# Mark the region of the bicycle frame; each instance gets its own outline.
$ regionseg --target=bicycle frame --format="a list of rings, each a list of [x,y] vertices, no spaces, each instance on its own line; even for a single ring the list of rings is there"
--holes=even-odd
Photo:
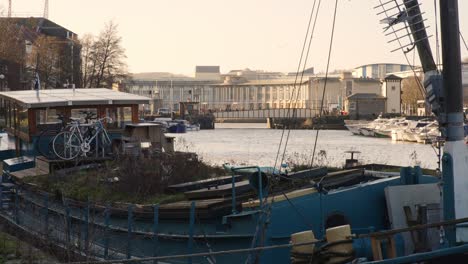
[[[105,118],[98,119],[95,123],[91,124],[84,124],[86,125],[81,124],[77,121],[72,121],[68,126],[68,131],[71,135],[65,143],[66,145],[71,146],[75,148],[84,155],[91,150],[91,144],[94,140],[96,149],[100,149],[99,148],[98,136],[103,135],[102,141],[104,141],[104,145],[112,144],[110,138],[103,124],[103,120],[111,119],[107,117],[103,117]],[[85,134],[81,131],[83,127],[89,127],[88,130],[91,128],[96,128],[92,136],[88,137],[82,136]],[[76,136],[79,142],[75,142],[76,146],[72,143],[74,136]]]

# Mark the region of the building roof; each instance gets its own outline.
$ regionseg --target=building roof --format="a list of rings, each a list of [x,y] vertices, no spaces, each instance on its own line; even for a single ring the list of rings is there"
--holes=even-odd
[[[377,79],[371,78],[353,78],[352,80],[355,82],[359,82],[374,83],[381,83],[381,81]]]
[[[75,89],[56,89],[40,90],[38,97],[35,90],[0,92],[0,98],[16,102],[21,106],[27,108],[37,108],[62,106],[91,105],[117,105],[140,104],[149,104],[151,98],[112,90],[104,88],[91,88],[87,89],[81,88]]]
[[[347,97],[348,100],[352,99],[356,100],[363,99],[386,99],[383,96],[371,93],[356,93]]]
[[[22,25],[31,29],[49,36],[53,36],[63,38],[76,38],[77,35],[73,32],[64,27],[57,24],[52,21],[42,17],[14,17],[12,18],[0,18],[2,19],[9,20],[19,25]]]
[[[300,81],[296,81],[294,80],[296,79],[293,78],[289,79],[273,79],[255,80],[247,81],[236,83],[225,83],[215,84],[212,86],[234,86],[232,85],[239,86],[249,86],[270,85],[293,85],[296,83],[297,85],[301,84]],[[306,79],[308,80],[303,80],[302,83],[303,84],[307,83],[310,80]]]
[[[196,66],[196,73],[220,73],[220,66]]]
[[[407,67],[411,66],[407,64],[391,63],[370,63],[372,64],[367,64],[356,67],[355,69],[358,69],[364,67],[376,65],[391,65],[396,66],[394,65],[399,66],[409,66]]]
[[[387,76],[386,75],[385,80],[402,80],[402,78],[397,76],[393,74],[391,74]]]

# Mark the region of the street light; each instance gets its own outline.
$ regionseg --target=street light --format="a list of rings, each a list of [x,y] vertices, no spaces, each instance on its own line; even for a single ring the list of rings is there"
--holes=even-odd
[[[0,73],[0,88],[3,92],[3,90],[5,87],[4,88],[4,83],[5,75]]]

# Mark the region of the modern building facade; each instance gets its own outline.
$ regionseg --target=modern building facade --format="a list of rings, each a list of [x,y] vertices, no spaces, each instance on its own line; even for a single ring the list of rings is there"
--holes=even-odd
[[[344,72],[340,74],[330,75],[326,78],[322,76],[304,76],[301,82],[286,74],[273,74],[263,75],[264,79],[260,79],[258,73],[264,73],[263,71],[237,70],[222,75],[223,80],[217,80],[206,77],[205,79],[184,77],[185,78],[176,78],[134,79],[126,82],[119,87],[124,87],[124,91],[153,98],[152,105],[145,108],[148,113],[155,113],[158,108],[166,108],[170,111],[179,112],[179,102],[199,102],[201,111],[232,111],[294,108],[313,109],[317,114],[321,108],[326,113],[338,113],[342,111],[348,112],[350,105],[347,99],[351,97],[355,102],[360,101],[363,105],[367,103],[373,107],[361,107],[359,115],[364,116],[366,108],[373,113],[374,109],[384,113],[401,113],[401,78],[391,75],[381,79],[354,76],[352,72]],[[209,71],[216,74],[218,68],[197,68],[200,71]]]
[[[397,72],[405,72],[411,70],[411,66],[403,64],[381,63],[377,63],[375,64],[369,64],[360,66],[354,69],[353,76],[357,78],[370,78],[383,80],[389,74]]]
[[[204,80],[219,81],[221,80],[220,67],[218,66],[196,66],[195,73],[195,79],[198,80]]]

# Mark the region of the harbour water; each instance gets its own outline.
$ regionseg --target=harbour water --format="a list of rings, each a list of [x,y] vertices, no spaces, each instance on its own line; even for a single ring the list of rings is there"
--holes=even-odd
[[[215,130],[204,130],[182,134],[169,134],[176,137],[176,149],[182,151],[190,151],[195,152],[205,161],[211,164],[219,165],[226,163],[245,165],[274,166],[281,138],[282,130],[267,129],[265,124],[238,124],[218,123]],[[344,152],[350,150],[360,151],[357,157],[361,163],[374,163],[404,166],[410,166],[419,165],[424,168],[437,169],[437,159],[436,150],[430,145],[405,142],[393,142],[389,139],[373,138],[356,136],[346,130],[323,130],[319,132],[314,164],[342,167],[346,158],[351,155]],[[286,162],[301,164],[309,164],[316,134],[316,130],[291,130],[289,141],[285,157]]]

